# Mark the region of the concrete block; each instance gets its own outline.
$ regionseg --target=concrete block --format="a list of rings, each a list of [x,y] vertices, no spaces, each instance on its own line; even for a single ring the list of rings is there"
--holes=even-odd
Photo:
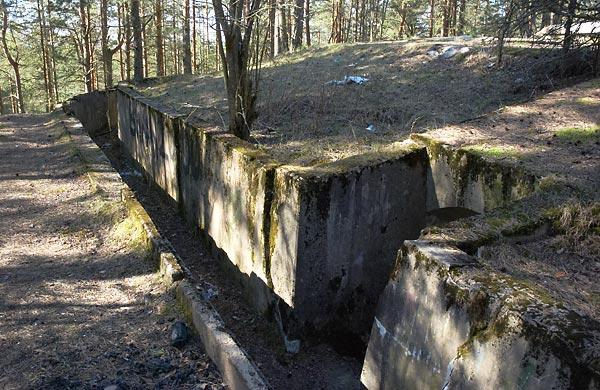
[[[361,382],[369,389],[427,388],[450,389],[478,389],[487,388],[528,389],[597,389],[600,384],[600,354],[597,349],[597,343],[600,338],[600,323],[565,308],[559,303],[550,303],[525,285],[507,276],[483,268],[471,257],[452,246],[424,239],[407,242],[398,259],[397,267],[382,296],[375,319],[363,367]]]
[[[423,149],[401,149],[381,159],[349,159],[341,162],[308,169],[284,167],[278,168],[275,178],[275,189],[271,217],[271,274],[274,292],[291,308],[300,328],[305,326],[320,329],[327,327],[357,334],[366,333],[371,323],[378,298],[393,267],[396,253],[403,240],[417,237],[424,222],[424,201],[426,156]]]

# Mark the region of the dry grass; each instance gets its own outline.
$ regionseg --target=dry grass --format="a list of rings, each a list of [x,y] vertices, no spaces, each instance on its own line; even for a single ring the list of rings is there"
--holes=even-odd
[[[482,249],[482,259],[495,268],[529,284],[532,283],[554,299],[568,307],[596,319],[600,317],[600,203],[585,203],[575,202],[554,210],[551,214],[552,221],[557,234],[553,236],[545,236],[529,241],[507,242]]]
[[[460,122],[513,103],[529,99],[548,85],[548,77],[541,67],[534,71],[540,60],[538,50],[518,49],[507,53],[505,67],[489,66],[494,61],[493,48],[484,45],[480,39],[464,40],[423,40],[387,43],[336,45],[315,47],[279,58],[263,67],[259,96],[259,116],[252,133],[254,142],[288,164],[312,165],[374,150],[404,138],[409,134]],[[159,100],[186,115],[200,126],[225,126],[226,104],[221,76],[214,74],[205,76],[182,76],[151,80],[139,87],[141,93]],[[447,59],[427,55],[429,50],[439,50],[448,45],[471,47],[469,55]],[[370,79],[365,84],[331,85],[330,80],[341,80],[346,76],[360,76]],[[366,130],[369,125],[376,127],[374,132]]]

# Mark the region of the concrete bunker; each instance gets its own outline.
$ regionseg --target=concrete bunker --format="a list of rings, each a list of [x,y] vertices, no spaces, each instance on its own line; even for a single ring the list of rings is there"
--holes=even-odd
[[[276,304],[289,339],[305,336],[341,335],[366,341],[380,296],[394,267],[397,250],[406,239],[416,239],[429,218],[452,219],[486,211],[524,197],[535,189],[535,178],[517,169],[496,166],[474,155],[454,150],[420,137],[397,144],[385,152],[362,155],[311,167],[294,167],[275,160],[251,145],[221,131],[197,128],[173,111],[146,98],[122,85],[117,91],[119,119],[119,137],[126,149],[152,182],[174,202],[187,220],[202,231],[248,292],[249,300],[261,311],[270,311]]]

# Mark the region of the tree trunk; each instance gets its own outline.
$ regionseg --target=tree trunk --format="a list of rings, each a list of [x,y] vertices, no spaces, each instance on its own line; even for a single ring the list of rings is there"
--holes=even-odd
[[[130,17],[128,2],[124,0],[123,7],[123,16],[125,20],[125,25],[126,45],[125,56],[126,80],[129,81],[131,80],[131,50],[132,46],[131,41],[132,36],[131,33],[131,15]]]
[[[250,133],[250,127],[256,116],[256,92],[251,79],[248,68],[252,31],[255,18],[260,5],[260,0],[253,0],[249,13],[244,17],[243,12],[244,2],[239,0],[228,9],[228,15],[226,19],[221,0],[213,0],[214,10],[217,23],[217,36],[219,51],[223,64],[223,72],[228,101],[229,115],[229,128],[238,138],[249,139]],[[221,36],[224,38],[224,46]]]
[[[144,15],[145,15],[143,7],[144,3],[142,0],[140,0],[140,16],[141,34],[142,50],[143,58],[142,56],[143,70],[143,78],[148,77],[149,73],[148,56],[148,52],[147,47],[149,46],[147,43],[146,23],[144,23]]]
[[[49,62],[52,74],[52,86],[54,97],[54,102],[60,102],[59,92],[56,62],[55,61],[56,56],[55,51],[54,29],[52,25],[51,10],[50,4],[50,0],[49,0],[46,7],[47,15],[47,22],[49,42],[50,47],[49,58]]]
[[[295,29],[293,43],[293,49],[298,50],[302,45],[302,37],[304,29],[304,0],[296,0],[294,12],[295,22]]]
[[[191,41],[190,34],[190,0],[185,0],[184,7],[183,32],[183,59],[182,57],[183,65],[183,74],[192,74],[191,50],[191,46],[190,41]]]
[[[401,18],[400,23],[398,34],[400,39],[401,39],[403,34],[406,21],[407,5],[406,1],[407,0],[403,1],[401,10],[400,15]]]
[[[279,7],[279,36],[278,43],[279,41],[278,49],[278,53],[284,53],[289,51],[289,41],[287,17],[287,8],[284,0],[280,0]]]
[[[543,28],[549,26],[551,23],[551,13],[547,11],[542,13],[541,24],[541,28]]]
[[[192,69],[192,73],[196,73],[198,71],[197,50],[197,36],[196,13],[196,6],[194,0],[191,5],[192,13]]]
[[[306,43],[307,47],[311,47],[311,36],[309,18],[310,20],[310,0],[305,0],[305,29]]]
[[[4,99],[3,92],[1,86],[0,87],[0,116],[5,114],[4,105]]]
[[[41,50],[42,62],[42,68],[44,76],[44,82],[46,98],[46,112],[50,112],[53,108],[54,105],[53,100],[51,73],[50,74],[48,55],[46,45],[46,30],[43,4],[41,0],[37,0],[37,10],[39,30],[40,46]]]
[[[81,59],[82,63],[83,79],[86,93],[92,92],[94,88],[93,86],[92,71],[91,46],[90,27],[88,23],[89,19],[87,15],[88,11],[88,5],[87,0],[79,0],[79,18],[81,39],[80,44]]]
[[[465,33],[466,11],[466,0],[460,0],[460,4],[458,20],[458,29],[457,34],[460,36],[464,35]]]
[[[434,33],[434,23],[435,21],[434,16],[435,0],[430,0],[430,18],[429,23],[430,21],[429,30],[429,37],[433,37]]]
[[[16,103],[13,112],[25,113],[25,108],[22,90],[22,82],[20,74],[20,68],[18,51],[14,57],[8,47],[7,41],[8,21],[8,9],[5,0],[0,0],[1,2],[3,23],[2,24],[2,32],[1,37],[3,49],[6,57],[13,69],[14,82],[15,86]]]
[[[101,0],[100,3],[101,32],[101,45],[103,66],[104,72],[104,88],[107,89],[113,86],[112,64],[112,56],[110,53],[108,41],[108,35],[109,31],[108,24],[108,0]]]
[[[177,24],[176,17],[172,17],[172,48],[173,56],[172,61],[173,59],[173,74],[179,74],[179,54],[177,40],[177,34],[178,28]]]
[[[156,72],[157,76],[164,76],[164,52],[163,21],[164,16],[163,11],[162,0],[155,0],[154,3],[155,32],[155,40]]]
[[[135,83],[140,83],[143,79],[143,52],[142,33],[140,15],[140,0],[131,0],[131,21],[133,32],[134,65],[134,75],[133,79]]]
[[[268,24],[269,44],[269,48],[270,58],[272,59],[276,56],[278,47],[276,43],[277,43],[276,29],[277,22],[276,17],[277,19],[277,0],[268,0]]]

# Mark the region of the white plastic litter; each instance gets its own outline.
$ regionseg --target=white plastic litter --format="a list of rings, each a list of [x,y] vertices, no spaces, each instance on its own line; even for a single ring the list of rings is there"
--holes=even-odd
[[[435,50],[431,50],[427,52],[427,55],[434,57],[440,56],[439,55],[439,53]]]
[[[355,84],[362,84],[368,81],[369,81],[369,79],[358,76],[345,76],[343,80],[332,80],[327,83],[328,84],[338,85]]]
[[[447,46],[449,47],[445,47],[442,51],[442,58],[447,59],[451,58],[455,56],[460,53],[461,54],[466,54],[470,52],[470,49],[467,47],[463,47]]]
[[[377,129],[376,126],[372,125],[370,125],[365,129],[371,132],[373,132]]]

